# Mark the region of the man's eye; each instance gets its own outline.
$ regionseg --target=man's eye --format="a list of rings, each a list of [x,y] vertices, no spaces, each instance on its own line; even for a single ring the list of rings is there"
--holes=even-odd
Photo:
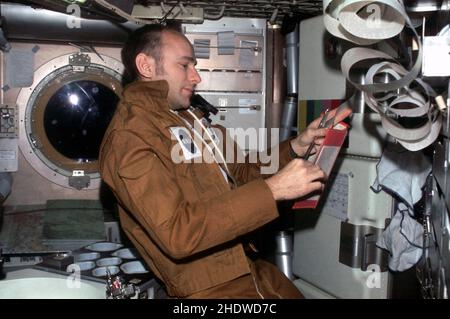
[[[180,64],[182,68],[183,67],[185,69],[186,69],[190,66],[187,64]]]

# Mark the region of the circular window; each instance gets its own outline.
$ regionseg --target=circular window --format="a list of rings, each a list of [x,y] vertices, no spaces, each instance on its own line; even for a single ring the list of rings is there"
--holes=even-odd
[[[105,132],[112,118],[121,95],[121,73],[123,66],[119,61],[105,56],[100,60],[94,55],[87,55],[83,61],[88,61],[82,66],[69,64],[73,59],[74,55],[65,55],[57,58],[40,67],[35,73],[35,82],[29,90],[23,90],[19,93],[18,102],[20,112],[19,117],[23,123],[20,127],[19,144],[23,154],[29,163],[44,177],[62,186],[66,187],[96,189],[100,184],[100,176],[98,172],[98,159],[100,146]]]
[[[88,80],[81,80],[66,84],[56,91],[54,95],[50,98],[44,111],[44,117],[43,122],[46,135],[53,148],[62,155],[78,162],[91,162],[98,159],[99,149],[105,131],[113,115],[116,106],[118,102],[118,96],[108,87],[100,83]]]

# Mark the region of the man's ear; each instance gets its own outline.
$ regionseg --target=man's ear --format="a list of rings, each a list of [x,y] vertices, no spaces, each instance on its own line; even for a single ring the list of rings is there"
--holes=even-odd
[[[140,53],[136,56],[135,61],[136,67],[141,77],[151,80],[155,75],[155,69],[156,65],[155,60],[154,58],[143,53]]]

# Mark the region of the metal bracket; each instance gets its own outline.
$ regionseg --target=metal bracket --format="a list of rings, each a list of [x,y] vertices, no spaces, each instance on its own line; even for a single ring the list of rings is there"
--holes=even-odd
[[[0,104],[0,137],[13,138],[18,137],[18,120],[17,107],[16,105]]]
[[[72,176],[69,177],[69,186],[70,186],[78,190],[80,190],[84,188],[88,188],[90,184],[90,176],[86,175],[85,175],[83,170],[75,170],[72,172]]]
[[[388,270],[388,252],[377,247],[376,245],[376,241],[383,231],[382,229],[366,225],[355,225],[341,221],[340,249],[339,250],[339,262],[353,268],[359,268],[365,272],[369,266],[375,264],[379,266],[382,273]]]
[[[76,53],[76,54],[70,56],[69,59],[69,65],[71,65],[72,66],[74,71],[77,72],[84,72],[85,68],[89,66],[91,63],[91,59],[89,55],[87,54],[80,53]]]

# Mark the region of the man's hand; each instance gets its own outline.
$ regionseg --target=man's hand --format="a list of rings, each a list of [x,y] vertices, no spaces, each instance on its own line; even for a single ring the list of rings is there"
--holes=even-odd
[[[295,159],[290,162],[281,170],[276,174],[265,180],[271,190],[275,200],[286,200],[298,198],[309,194],[315,191],[319,191],[323,190],[326,177],[325,173],[321,170],[319,166],[307,161],[300,159]]]
[[[314,146],[312,150],[311,155],[315,153],[323,143],[327,128],[318,129],[319,124],[321,120],[324,115],[322,115],[309,124],[306,130],[300,134],[294,139],[290,141],[293,150],[299,157],[303,156],[311,143],[314,142]],[[352,114],[352,110],[347,107],[338,113],[333,123],[337,124]],[[330,119],[335,115],[337,108],[328,112],[328,119]]]

